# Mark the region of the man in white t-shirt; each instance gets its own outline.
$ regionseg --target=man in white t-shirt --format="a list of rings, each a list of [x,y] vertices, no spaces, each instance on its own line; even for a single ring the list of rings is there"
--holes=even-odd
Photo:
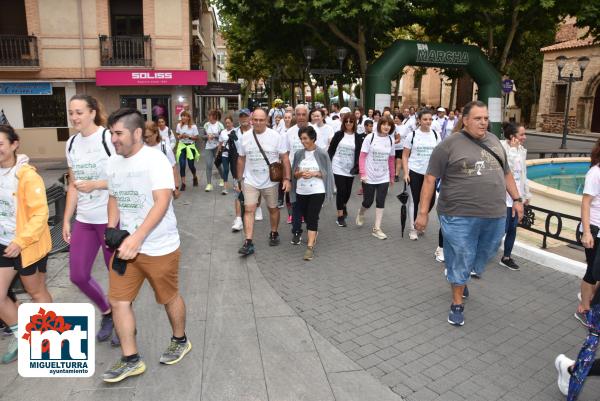
[[[437,115],[433,117],[433,119],[431,127],[438,135],[441,135],[442,131],[442,127],[447,119],[446,115],[446,111],[444,107],[439,107],[437,110]]]
[[[267,115],[264,110],[258,109],[253,112],[252,118],[253,124],[253,130],[243,133],[238,151],[238,177],[243,177],[242,192],[243,192],[245,209],[244,215],[245,239],[244,243],[238,252],[245,256],[254,253],[253,235],[254,215],[260,195],[265,200],[270,216],[271,231],[269,239],[269,246],[277,246],[280,242],[278,231],[280,212],[277,207],[278,195],[278,182],[270,181],[269,165],[278,162],[282,163],[283,171],[282,189],[287,193],[290,188],[290,164],[287,152],[288,148],[285,138],[275,131],[267,127]]]
[[[132,304],[146,278],[154,292],[156,301],[164,306],[172,327],[172,335],[169,346],[159,359],[161,363],[170,365],[178,362],[193,348],[185,333],[185,305],[178,288],[178,276],[180,252],[180,242],[172,201],[172,192],[175,188],[172,168],[166,156],[159,150],[145,146],[142,137],[144,129],[144,119],[140,112],[134,109],[120,109],[109,116],[108,125],[112,132],[111,139],[117,154],[109,159],[107,170],[109,195],[108,208],[108,223],[105,235],[107,244],[116,249],[109,275],[109,299],[112,309],[115,327],[121,343],[122,357],[103,374],[103,380],[110,383],[118,382],[130,376],[142,374],[145,370],[145,365],[138,352],[135,335],[136,323],[132,308]],[[115,228],[120,225],[121,231]]]

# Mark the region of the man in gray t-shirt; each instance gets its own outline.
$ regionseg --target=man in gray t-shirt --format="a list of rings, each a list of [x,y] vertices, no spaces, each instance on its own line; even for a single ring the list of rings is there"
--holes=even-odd
[[[466,285],[472,271],[480,276],[487,262],[496,254],[505,230],[506,212],[505,195],[507,191],[513,199],[513,212],[517,214],[520,220],[523,214],[523,205],[513,177],[510,171],[505,153],[498,139],[486,130],[489,121],[487,106],[478,100],[465,105],[463,117],[464,130],[448,137],[433,150],[421,194],[421,201],[428,205],[434,193],[436,177],[441,179],[441,187],[438,202],[438,214],[444,241],[444,254],[447,271],[447,279],[451,283],[453,300],[448,319],[449,324],[460,326],[464,325],[464,307],[461,299],[468,296]],[[421,232],[427,225],[429,210],[425,208],[419,211],[414,227]]]

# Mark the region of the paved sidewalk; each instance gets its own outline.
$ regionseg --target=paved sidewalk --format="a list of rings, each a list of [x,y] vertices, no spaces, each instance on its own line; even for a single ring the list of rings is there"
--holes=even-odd
[[[90,379],[25,379],[18,376],[16,363],[0,366],[0,400],[54,401],[78,399],[107,401],[112,400],[292,401],[296,400],[317,401],[398,401],[402,399],[334,347],[293,311],[276,293],[264,279],[253,257],[242,259],[236,253],[242,237],[231,233],[233,196],[224,197],[217,193],[207,194],[191,188],[175,203],[182,243],[181,276],[180,287],[187,306],[187,334],[194,348],[178,365],[166,366],[158,364],[158,358],[169,342],[170,330],[163,308],[155,304],[153,294],[146,283],[134,305],[137,319],[139,349],[147,364],[147,373],[110,386],[101,381],[100,374],[120,355],[118,350],[105,343],[96,344],[96,374]],[[56,302],[87,302],[85,298],[69,281],[66,253],[51,259],[49,266],[49,286]],[[107,276],[103,263],[97,259],[93,276],[106,288]],[[0,352],[4,352],[8,339],[4,336],[0,341]]]
[[[496,259],[488,266],[483,278],[469,283],[471,295],[465,306],[465,327],[452,327],[446,322],[450,301],[450,292],[443,273],[444,265],[434,261],[433,253],[437,245],[437,217],[432,213],[426,236],[415,242],[400,238],[400,204],[395,197],[399,190],[395,186],[388,196],[382,229],[390,236],[384,242],[371,236],[370,228],[374,220],[374,209],[368,212],[364,228],[358,228],[353,222],[362,197],[352,195],[348,228],[336,227],[333,201],[322,209],[318,242],[313,262],[302,261],[304,246],[290,246],[289,227],[282,227],[282,246],[271,250],[259,236],[266,236],[266,228],[257,228],[257,259],[261,270],[269,282],[294,310],[322,335],[357,363],[405,399],[419,401],[485,400],[544,401],[565,399],[557,389],[554,359],[559,352],[575,358],[587,331],[572,317],[577,304],[578,279],[518,258],[522,271],[513,272],[499,266]],[[592,377],[587,383],[581,400],[597,400],[600,393],[600,381]]]

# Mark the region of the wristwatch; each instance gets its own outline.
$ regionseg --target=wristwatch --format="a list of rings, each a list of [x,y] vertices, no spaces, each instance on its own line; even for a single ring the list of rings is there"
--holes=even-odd
[[[514,201],[512,202],[518,202],[523,203],[523,199],[520,197],[512,200]]]

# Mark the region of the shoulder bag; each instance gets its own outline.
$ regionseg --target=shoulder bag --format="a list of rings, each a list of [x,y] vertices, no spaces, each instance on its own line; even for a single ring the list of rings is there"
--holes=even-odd
[[[501,167],[504,172],[504,163],[499,155],[498,155],[490,148],[486,145],[480,141],[475,140],[471,135],[467,133],[464,130],[460,132],[470,140],[477,145],[483,149],[491,155],[497,160]]]
[[[283,165],[279,161],[277,162],[270,163],[267,157],[258,140],[256,133],[253,131],[253,135],[259,149],[264,159],[268,166],[269,170],[269,177],[271,181],[276,182],[283,182]]]

